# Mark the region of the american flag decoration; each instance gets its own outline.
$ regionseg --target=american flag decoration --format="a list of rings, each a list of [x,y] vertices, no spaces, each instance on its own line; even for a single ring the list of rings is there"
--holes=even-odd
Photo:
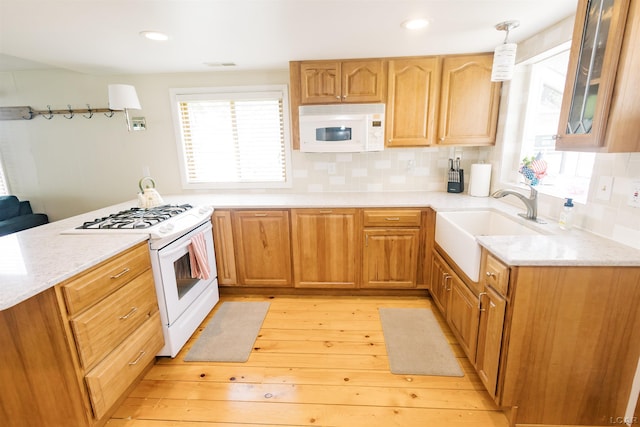
[[[525,157],[519,171],[526,179],[528,183],[533,186],[537,185],[542,178],[547,175],[547,163],[541,158],[541,154],[539,154],[535,157]]]

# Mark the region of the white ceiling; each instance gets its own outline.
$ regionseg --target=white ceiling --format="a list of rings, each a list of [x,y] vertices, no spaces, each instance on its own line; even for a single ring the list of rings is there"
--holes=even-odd
[[[213,68],[203,63],[234,62],[237,70],[286,68],[289,60],[403,56],[490,51],[504,39],[505,33],[495,30],[495,24],[507,20],[520,20],[520,27],[510,32],[509,41],[518,42],[574,13],[578,0],[425,0],[421,1],[389,0],[0,0],[0,71],[42,68],[61,68],[92,74],[126,74],[211,71],[230,68]],[[426,17],[431,22],[427,29],[411,32],[400,27],[401,22],[410,17]],[[138,36],[144,30],[162,31],[171,37],[167,42],[153,42]]]

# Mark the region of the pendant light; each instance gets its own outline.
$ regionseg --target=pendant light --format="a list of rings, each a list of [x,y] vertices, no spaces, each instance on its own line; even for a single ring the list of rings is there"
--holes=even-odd
[[[494,53],[494,57],[492,69],[491,81],[496,82],[511,80],[513,76],[515,66],[517,45],[516,43],[508,43],[508,39],[509,31],[516,28],[520,25],[519,21],[505,21],[495,25],[496,30],[501,31],[506,31],[504,43],[496,47]]]

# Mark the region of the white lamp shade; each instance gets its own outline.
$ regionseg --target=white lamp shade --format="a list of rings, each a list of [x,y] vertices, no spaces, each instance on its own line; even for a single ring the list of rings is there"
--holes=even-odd
[[[511,80],[513,76],[516,58],[517,44],[515,43],[504,43],[495,48],[491,79],[494,82]]]
[[[134,86],[122,84],[108,84],[109,108],[113,110],[138,109],[142,109]]]

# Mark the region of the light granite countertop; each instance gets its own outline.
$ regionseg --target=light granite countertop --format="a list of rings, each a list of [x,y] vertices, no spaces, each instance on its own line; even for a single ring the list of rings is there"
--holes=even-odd
[[[61,232],[74,228],[85,221],[110,214],[136,205],[136,200],[126,202],[9,235],[0,237],[0,311],[9,308],[147,239],[146,234],[132,234],[66,235]],[[295,194],[207,194],[163,196],[165,203],[188,203],[194,205],[209,205],[215,208],[293,208],[386,207],[431,207],[437,211],[490,209],[500,211],[520,220],[516,214],[524,209],[490,198],[480,198],[442,192],[396,192],[392,193],[317,193]],[[562,231],[552,219],[545,225],[529,224],[544,234],[531,236],[481,236],[477,241],[508,265],[557,265],[640,266],[640,250],[578,230]]]

